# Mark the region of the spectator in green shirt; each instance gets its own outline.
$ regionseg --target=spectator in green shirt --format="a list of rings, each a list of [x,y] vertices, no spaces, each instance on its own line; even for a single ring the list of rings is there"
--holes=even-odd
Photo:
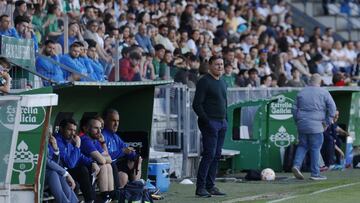
[[[155,55],[152,62],[154,67],[155,73],[155,78],[158,78],[159,77],[160,67],[160,63],[163,59],[165,54],[165,48],[162,44],[158,44],[154,46],[155,51]]]
[[[230,62],[226,62],[228,63],[225,63],[225,66],[224,73],[221,78],[224,80],[227,85],[228,89],[229,87],[233,87],[235,86],[235,82],[236,76],[233,72],[233,66]]]
[[[50,39],[54,39],[52,40],[56,41],[57,37],[61,35],[62,34],[62,30],[60,28],[58,24],[58,19],[61,15],[61,11],[58,5],[52,4],[54,5],[49,6],[48,10],[48,14],[44,24],[43,27],[45,31],[45,36],[46,36]]]
[[[166,80],[173,79],[177,71],[173,64],[173,56],[171,52],[172,51],[166,50],[165,53],[164,57],[160,64],[159,76],[161,80]]]
[[[33,9],[29,8],[29,13],[30,13],[29,17],[31,18],[31,23],[33,24],[34,30],[39,41],[40,39],[41,41],[41,37],[44,36],[43,21],[43,17],[41,15],[41,8],[40,4],[34,4],[33,7]]]

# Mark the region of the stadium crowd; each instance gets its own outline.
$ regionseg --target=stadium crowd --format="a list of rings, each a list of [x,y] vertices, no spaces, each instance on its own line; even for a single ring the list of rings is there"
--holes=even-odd
[[[160,0],[93,0],[64,0],[36,0],[26,1],[20,0],[15,2],[7,1],[0,1],[0,34],[18,38],[32,39],[37,53],[36,64],[37,72],[58,83],[69,81],[116,81],[136,81],[173,79],[194,88],[200,76],[207,72],[209,58],[213,55],[222,55],[225,60],[225,73],[223,77],[229,87],[277,87],[290,86],[301,87],[307,84],[312,73],[320,73],[323,77],[325,85],[343,86],[349,84],[357,84],[359,78],[360,42],[346,41],[335,41],[333,36],[334,32],[332,28],[322,29],[315,27],[312,36],[306,36],[304,28],[294,26],[289,5],[283,0],[271,4],[266,0],[255,1],[245,0],[189,0],[185,1],[173,0],[168,1]],[[119,76],[116,70],[116,59],[119,59]],[[43,85],[52,84],[44,80]],[[62,64],[71,69],[66,69]]]
[[[29,0],[10,1],[2,0],[0,4],[0,35],[33,40],[36,53],[36,72],[58,83],[70,81],[118,81],[144,81],[173,79],[194,88],[201,75],[207,72],[209,65],[208,61],[211,56],[219,55],[224,58],[225,73],[222,77],[228,87],[304,87],[312,74],[319,73],[323,78],[323,85],[343,86],[353,84],[357,85],[360,80],[360,42],[335,40],[333,28],[322,29],[315,27],[311,36],[306,36],[304,28],[294,26],[289,5],[283,0],[271,4],[265,0],[143,0]],[[132,158],[134,152],[120,140],[112,140],[118,127],[118,112],[109,110],[104,116],[105,121],[98,117],[83,122],[79,127],[84,135],[80,138],[76,133],[78,126],[74,120],[63,120],[60,124],[60,131],[49,139],[49,147],[47,180],[54,198],[68,202],[77,202],[77,197],[73,193],[75,181],[79,183],[86,202],[95,201],[92,178],[97,179],[104,202],[111,199],[116,189],[125,185],[129,176],[133,175],[126,163],[118,161],[125,156]],[[0,91],[9,92],[10,85],[9,66],[5,59],[0,59]],[[43,86],[52,85],[48,80],[43,80]],[[333,165],[335,160],[329,160],[327,166]],[[119,145],[119,152],[111,146]],[[119,64],[119,76],[115,67]]]

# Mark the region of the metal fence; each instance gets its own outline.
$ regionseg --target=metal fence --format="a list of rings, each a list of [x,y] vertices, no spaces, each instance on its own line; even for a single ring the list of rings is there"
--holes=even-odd
[[[187,88],[187,86],[176,84],[157,87],[155,92],[152,131],[151,146],[156,150],[182,153],[183,157],[182,168],[182,176],[189,176],[188,165],[188,158],[191,157],[198,159],[201,151],[201,135],[197,125],[197,117],[192,108],[192,103],[195,93],[195,89]],[[229,88],[227,93],[228,99],[228,105],[244,101],[270,98],[278,94],[291,91],[298,90],[298,88]]]

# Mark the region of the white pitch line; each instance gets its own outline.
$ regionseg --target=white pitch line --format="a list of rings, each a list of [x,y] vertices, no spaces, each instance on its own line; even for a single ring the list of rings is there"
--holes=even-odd
[[[356,183],[345,184],[347,185],[342,185],[330,188],[324,189],[317,191],[314,192],[308,195],[320,194],[318,193],[320,193],[329,191],[335,189],[346,187],[355,185],[360,184],[360,182],[354,182]]]
[[[268,203],[272,203],[284,201],[291,199],[293,199],[299,197],[299,195],[293,195],[295,196],[290,196],[275,200],[267,202]]]
[[[355,185],[360,184],[360,182],[357,182],[353,183],[337,186],[324,189],[313,192],[309,194],[300,195],[296,195],[283,198],[267,202],[270,203],[281,202],[287,200],[296,198],[301,196],[305,196],[309,195],[309,196],[325,192],[338,189],[341,188],[347,187]]]

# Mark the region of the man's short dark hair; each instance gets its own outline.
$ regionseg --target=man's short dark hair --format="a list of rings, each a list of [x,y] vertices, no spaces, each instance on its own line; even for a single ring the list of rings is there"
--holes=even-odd
[[[86,41],[88,45],[88,49],[91,48],[95,47],[96,49],[97,42],[95,40],[89,39],[85,39],[85,41]]]
[[[92,117],[87,116],[83,116],[85,117],[82,117],[79,124],[80,130],[81,131],[83,131],[84,132],[86,128],[89,121]]]
[[[88,23],[86,25],[87,27],[92,26],[90,25],[97,23],[95,24],[99,24],[97,20],[92,20],[88,21]]]
[[[84,10],[85,12],[90,9],[93,9],[97,8],[91,5],[87,5],[89,6],[85,6]]]
[[[193,54],[192,53],[189,57],[189,60],[192,61],[200,61],[199,57]]]
[[[3,18],[6,17],[10,17],[6,14],[4,14],[0,16],[0,20],[1,22]]]
[[[59,127],[63,129],[67,127],[66,126],[69,124],[72,124],[76,126],[77,126],[77,125],[76,121],[72,118],[69,118],[61,120],[60,125],[59,123]]]
[[[250,52],[254,49],[258,49],[258,47],[257,46],[253,46],[249,49],[249,53]]]
[[[229,66],[233,67],[233,64],[229,61],[225,61],[224,66],[225,68]]]
[[[254,73],[257,74],[258,74],[258,70],[256,68],[252,68],[248,70],[248,73],[249,75]]]
[[[127,27],[128,28],[130,29],[131,28],[127,25],[124,25],[119,28],[120,33],[123,33]]]
[[[118,27],[112,26],[110,26],[109,29],[110,33],[111,32],[115,30],[120,31]]]
[[[20,0],[15,2],[15,7],[18,7],[22,5],[22,4],[26,4],[27,3],[23,0]]]
[[[4,57],[0,57],[0,64],[5,68],[10,69],[11,68],[11,64],[9,63],[8,59]]]
[[[24,22],[29,23],[30,23],[30,19],[28,17],[19,15],[19,16],[16,17],[14,21],[14,25],[15,27],[19,24]]]
[[[92,117],[87,117],[87,119],[85,125],[82,127],[91,127],[92,121],[95,121],[93,120],[98,121],[100,122],[99,119],[98,119],[94,116],[90,116]]]
[[[55,42],[53,40],[49,39],[50,40],[46,40],[44,43],[45,47],[46,46],[49,44],[55,44]]]
[[[77,42],[75,42],[70,45],[70,49],[80,47],[84,46],[83,45],[82,43],[82,45]]]
[[[166,49],[165,48],[162,44],[156,44],[154,47],[155,51],[158,51],[162,49]]]
[[[72,44],[76,44],[80,46],[80,47],[84,47],[85,46],[83,42],[77,41],[76,41]]]
[[[161,30],[163,28],[168,28],[168,25],[164,24],[162,24],[159,26],[159,30]]]
[[[168,13],[167,16],[168,18],[174,16],[176,17],[176,13]]]
[[[217,55],[213,55],[215,56],[211,56],[209,60],[209,64],[213,64],[216,60],[221,59],[222,59],[222,57]]]
[[[129,47],[124,47],[121,51],[122,56],[124,56],[128,54],[130,52],[131,48]]]
[[[141,59],[141,55],[136,51],[132,51],[129,56],[130,59],[134,59],[139,60]]]
[[[103,113],[102,117],[104,118],[102,119],[107,119],[107,117],[111,114],[115,113],[119,114],[117,110],[112,108],[108,108],[110,109],[106,109]]]

